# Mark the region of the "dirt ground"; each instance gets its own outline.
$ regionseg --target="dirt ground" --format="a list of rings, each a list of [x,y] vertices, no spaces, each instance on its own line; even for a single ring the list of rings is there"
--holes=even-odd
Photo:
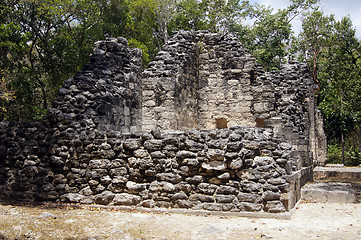
[[[89,239],[172,239],[284,239],[361,239],[361,204],[341,204],[301,203],[293,214],[290,220],[286,220],[259,218],[231,217],[217,216],[197,216],[184,214],[156,213],[148,213],[136,211],[125,211],[93,208],[79,209],[71,209],[67,207],[57,208],[28,206],[0,205],[0,239]]]

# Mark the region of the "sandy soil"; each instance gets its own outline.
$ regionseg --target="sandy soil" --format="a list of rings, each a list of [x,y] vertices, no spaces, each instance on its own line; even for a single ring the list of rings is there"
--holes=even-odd
[[[182,214],[156,213],[146,213],[142,212],[99,209],[79,209],[34,207],[28,206],[0,205],[0,239],[98,239],[205,239],[328,239],[361,239],[361,204],[339,204],[301,203],[293,214],[290,220],[285,220],[258,218],[212,216],[198,216]]]

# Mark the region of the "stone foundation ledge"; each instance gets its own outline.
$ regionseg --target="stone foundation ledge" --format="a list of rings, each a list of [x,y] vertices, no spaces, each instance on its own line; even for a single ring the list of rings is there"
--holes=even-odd
[[[341,165],[336,166],[316,167],[314,170],[314,178],[316,179],[335,178],[341,178],[346,179],[344,178],[354,179],[361,178],[361,167],[344,167]]]
[[[68,209],[94,209],[108,211],[126,211],[132,212],[136,211],[142,213],[149,213],[178,214],[182,214],[200,216],[213,216],[236,217],[259,218],[290,220],[293,214],[297,207],[287,212],[278,213],[258,212],[230,212],[220,211],[194,210],[185,209],[163,208],[158,207],[152,208],[141,207],[129,206],[117,206],[103,205],[99,205],[69,204],[55,203],[39,202],[35,206],[38,206],[48,208],[62,208],[66,207]],[[23,203],[23,205],[27,206],[27,203]],[[29,204],[29,206],[34,206],[33,204]]]
[[[309,202],[328,203],[357,203],[355,193],[350,183],[345,183],[329,182],[327,183],[310,183],[305,185],[301,190],[302,200]]]

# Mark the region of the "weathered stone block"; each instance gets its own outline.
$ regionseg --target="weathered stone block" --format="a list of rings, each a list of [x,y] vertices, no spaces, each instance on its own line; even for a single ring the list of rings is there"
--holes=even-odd
[[[238,193],[238,190],[236,188],[229,186],[223,186],[225,185],[218,187],[216,193],[219,194],[230,194],[234,195]]]
[[[231,151],[238,152],[243,146],[242,142],[238,141],[234,142],[228,142],[227,145],[227,151]]]
[[[242,211],[251,211],[249,212],[261,211],[263,207],[263,205],[258,203],[242,202],[237,205],[238,209],[240,209]]]
[[[87,178],[92,179],[98,179],[103,176],[106,176],[108,173],[109,172],[105,169],[93,169],[89,171],[88,170],[86,174]]]
[[[135,150],[140,148],[141,144],[141,139],[126,139],[123,143],[123,148],[127,150]]]
[[[179,151],[176,155],[176,157],[180,159],[191,158],[196,158],[197,156],[197,154],[193,152],[187,151]]]
[[[239,156],[238,152],[226,152],[225,155],[226,158],[229,159],[233,159],[238,157]]]
[[[192,190],[192,186],[190,184],[183,182],[182,182],[176,185],[177,192],[178,191],[182,191],[187,194],[189,194]]]
[[[194,204],[186,200],[182,199],[178,199],[178,201],[177,199],[174,205],[175,208],[191,208],[195,205]]]
[[[249,181],[242,181],[241,184],[242,191],[250,193],[254,192],[258,192],[261,191],[262,187],[262,185],[258,183]]]
[[[270,178],[272,179],[268,179],[267,182],[270,184],[274,185],[278,185],[285,184],[286,182],[286,180],[282,178]]]
[[[85,196],[89,196],[93,195],[93,192],[89,186],[84,188],[78,193]]]
[[[183,158],[182,164],[185,165],[192,166],[196,166],[200,163],[199,162],[196,158],[185,158],[184,160]]]
[[[140,203],[140,207],[141,206],[149,208],[154,208],[156,205],[154,200],[148,199],[149,200],[145,200]]]
[[[141,149],[137,149],[139,150],[135,150],[134,153],[133,153],[136,158],[145,158],[149,157],[149,154],[147,150]]]
[[[128,193],[136,194],[146,189],[146,184],[141,184],[130,181],[129,180],[126,184],[126,186]]]
[[[275,200],[279,200],[281,195],[277,192],[267,191],[263,193],[263,199],[267,200],[265,201]]]
[[[248,140],[242,140],[243,146],[244,148],[253,150],[257,150],[261,147],[260,146],[259,142],[252,141]]]
[[[126,167],[122,167],[118,168],[114,168],[110,170],[110,173],[111,177],[120,176],[126,176],[128,173],[128,171]]]
[[[80,194],[74,193],[68,193],[60,196],[60,201],[64,202],[75,203],[79,203],[83,198],[84,200],[84,196]]]
[[[197,191],[204,194],[213,195],[218,187],[217,185],[205,183],[200,183],[197,188]]]
[[[233,195],[216,195],[215,197],[216,203],[232,203],[232,202],[235,198],[235,196]]]
[[[183,192],[179,192],[175,194],[171,197],[172,202],[173,201],[181,199],[186,199],[189,197]]]
[[[223,162],[217,161],[214,161],[210,162],[203,162],[201,165],[203,169],[209,170],[222,171],[226,170],[226,164]]]
[[[192,140],[187,139],[186,141],[185,139],[185,145],[187,149],[191,151],[195,151],[202,150],[204,147],[204,145],[200,143],[196,142]]]
[[[166,156],[163,152],[159,151],[153,151],[155,152],[151,152],[151,154],[150,154],[153,159],[167,158],[166,157]]]
[[[105,169],[109,168],[110,164],[110,161],[106,159],[102,159],[98,160],[90,160],[89,163],[89,168],[94,169]]]
[[[178,183],[182,181],[182,177],[180,175],[171,173],[159,173],[155,175],[157,176],[156,177],[159,181],[163,181],[170,182],[174,184]]]
[[[274,161],[272,157],[258,157],[258,156],[254,158],[254,164],[258,165],[259,166],[263,166],[268,165],[273,163]]]
[[[194,201],[209,202],[214,202],[215,200],[216,199],[212,196],[200,194],[192,194],[194,195],[190,195],[188,199],[190,201]]]
[[[286,209],[284,205],[281,201],[268,201],[265,206],[265,211],[273,213],[285,212],[286,210]]]
[[[204,210],[213,211],[222,211],[222,206],[223,206],[222,204],[212,203],[205,203],[202,205]]]
[[[223,161],[224,159],[224,151],[219,149],[208,149],[206,157],[211,161]]]
[[[237,197],[239,201],[240,202],[244,202],[257,203],[261,203],[262,201],[262,199],[260,195],[259,194],[255,194],[249,193],[240,192],[237,196]]]
[[[141,202],[141,197],[139,196],[125,193],[121,193],[119,194],[115,194],[114,199],[113,197],[112,203],[115,205],[121,205],[132,206],[136,205]]]
[[[164,145],[164,144],[163,140],[153,139],[151,139],[144,142],[144,146],[147,150],[151,151],[154,151],[161,150]]]
[[[230,164],[229,165],[230,168],[235,170],[240,169],[242,168],[243,164],[243,160],[239,158],[232,160]]]
[[[208,147],[210,148],[219,149],[223,150],[227,143],[227,140],[223,139],[219,139],[215,140],[212,140],[208,142]]]
[[[112,202],[113,198],[114,198],[115,194],[109,191],[105,191],[101,193],[96,195],[94,201],[95,199],[95,203],[99,204],[103,204],[106,205]]]
[[[174,185],[172,183],[166,182],[161,182],[155,181],[150,184],[149,190],[155,192],[174,192],[176,189]]]

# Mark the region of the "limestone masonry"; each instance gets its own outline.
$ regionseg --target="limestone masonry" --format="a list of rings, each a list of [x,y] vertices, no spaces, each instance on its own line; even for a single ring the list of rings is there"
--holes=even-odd
[[[94,203],[131,206],[177,208],[196,210],[245,212],[283,212],[291,210],[300,198],[300,189],[307,181],[312,180],[313,165],[322,165],[326,158],[326,141],[323,131],[321,114],[316,108],[314,93],[317,89],[305,64],[295,62],[283,66],[279,72],[265,72],[234,36],[210,33],[201,31],[193,32],[181,31],[168,41],[147,69],[142,70],[141,53],[139,49],[129,49],[125,38],[107,39],[96,43],[88,64],[72,78],[65,82],[47,115],[40,122],[0,122],[0,201],[52,201],[90,204]]]

